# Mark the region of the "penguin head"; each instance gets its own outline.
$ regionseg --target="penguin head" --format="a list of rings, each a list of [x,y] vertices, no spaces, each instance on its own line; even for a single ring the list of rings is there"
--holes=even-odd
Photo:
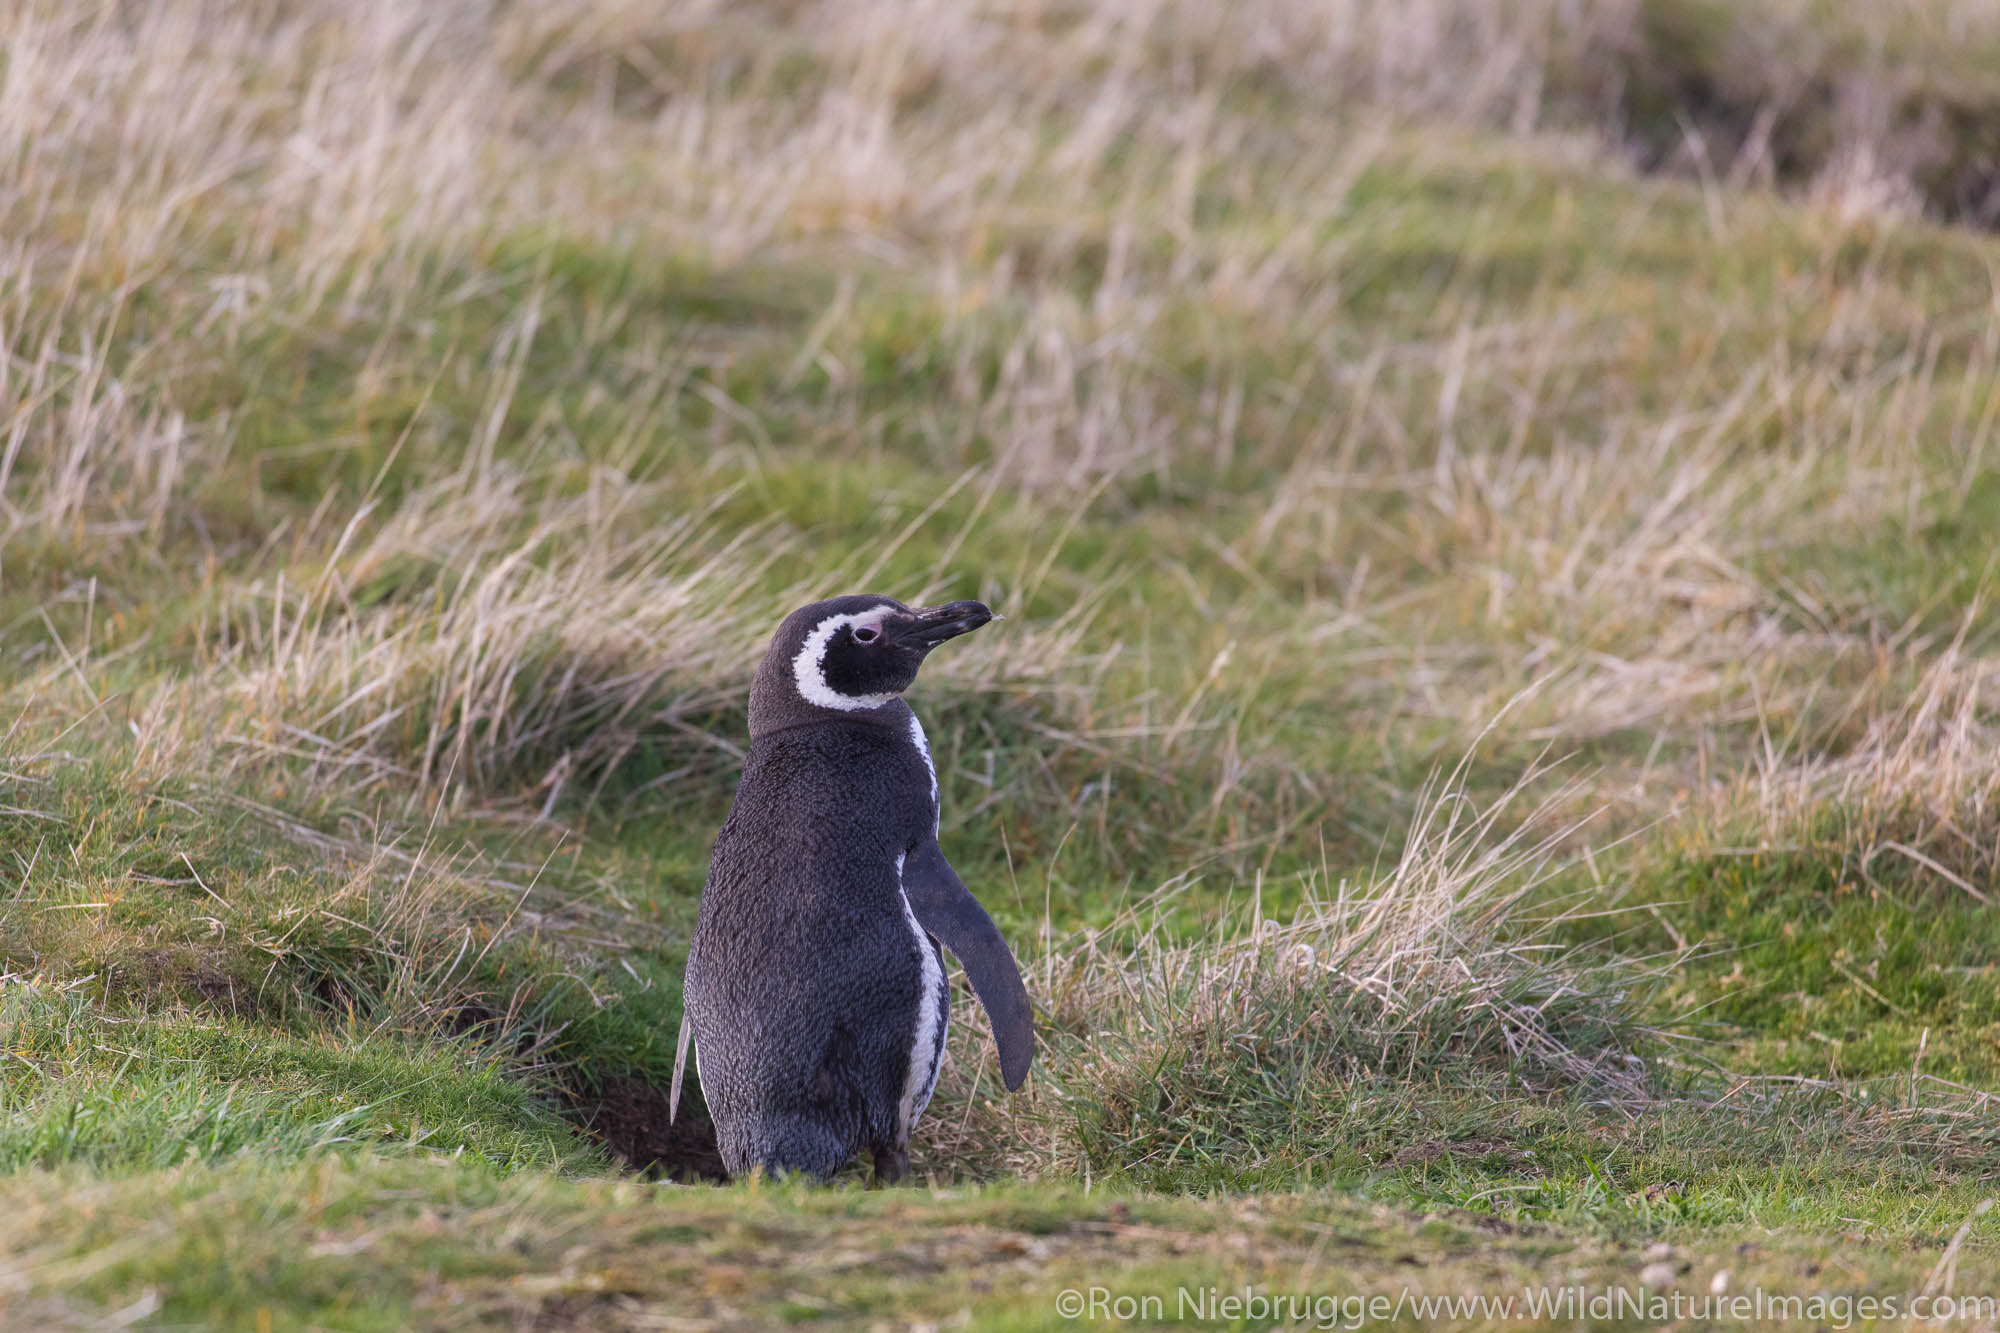
[[[958,601],[935,607],[911,607],[879,595],[848,595],[808,605],[791,613],[777,629],[757,674],[751,697],[752,733],[818,718],[866,714],[890,704],[913,683],[926,654],[946,640],[979,628],[994,618],[990,609],[979,601]]]

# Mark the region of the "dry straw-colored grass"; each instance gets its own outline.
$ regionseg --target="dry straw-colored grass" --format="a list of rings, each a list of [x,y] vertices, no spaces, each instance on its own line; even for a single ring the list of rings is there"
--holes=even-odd
[[[1355,1089],[1445,1083],[1468,1093],[1509,1083],[1629,1102],[1645,1095],[1652,1038],[1639,1021],[1645,989],[1672,967],[1590,961],[1557,941],[1566,916],[1590,904],[1549,902],[1541,890],[1570,864],[1578,828],[1566,813],[1578,792],[1572,783],[1533,797],[1545,770],[1530,770],[1513,790],[1481,807],[1462,789],[1468,759],[1423,790],[1397,863],[1366,887],[1314,878],[1288,922],[1263,918],[1260,895],[1247,904],[1246,926],[1231,922],[1193,943],[1162,939],[1180,885],[1168,885],[1107,927],[1049,941],[1030,969],[1048,1010],[1044,1070],[1017,1106],[980,1095],[992,1073],[985,1028],[976,1015],[959,1024],[952,1046],[955,1061],[925,1135],[933,1155],[968,1169],[1166,1179],[1201,1166],[1244,1172],[1277,1158],[1296,1166],[1352,1146]]]
[[[387,519],[334,557],[315,580],[248,587],[207,637],[214,674],[195,688],[211,692],[219,681],[240,728],[234,738],[258,753],[305,756],[320,779],[355,793],[384,780],[479,790],[535,785],[553,805],[571,780],[595,783],[637,742],[638,727],[692,736],[696,752],[727,746],[697,725],[739,692],[767,601],[740,602],[759,579],[755,530],[718,540],[700,513],[659,521],[672,502],[660,491],[614,475],[595,475],[573,496],[535,496],[529,479],[505,468],[449,478],[404,499]],[[399,585],[432,586],[435,595],[411,597]]]
[[[1828,657],[1864,674],[1890,634],[1758,569],[1824,531],[1911,515],[1981,468],[1993,422],[1970,387],[1995,370],[1991,315],[1948,328],[1866,270],[1808,320],[1761,320],[1747,294],[1700,311],[1720,332],[1677,364],[1606,335],[1635,310],[1613,284],[1584,287],[1606,310],[1488,309],[1471,287],[1445,286],[1433,317],[1355,342],[1341,335],[1355,183],[1369,170],[1460,151],[1393,127],[1422,121],[1546,131],[1585,72],[1648,38],[1634,4],[1265,5],[1243,15],[1170,2],[968,8],[899,1],[776,12],[626,3],[222,6],[175,0],[134,10],[27,3],[2,18],[5,157],[0,572],[50,543],[144,558],[173,529],[203,522],[202,489],[246,462],[227,411],[191,421],[181,404],[188,375],[271,329],[363,335],[465,297],[486,247],[523,233],[664,249],[722,266],[789,256],[908,275],[928,341],[936,462],[983,465],[1009,493],[1054,497],[1105,481],[1279,471],[1261,513],[1219,553],[1235,566],[1304,587],[1297,639],[1232,649],[1237,679],[1305,650],[1351,666],[1347,701],[1471,730],[1528,677],[1563,667],[1571,685],[1528,722],[1557,744],[1649,729],[1687,743],[1806,698]],[[657,532],[574,537],[597,503],[637,515],[672,489],[606,478],[589,499],[542,502],[491,460],[534,331],[535,289],[518,319],[441,370],[488,382],[489,411],[454,442],[480,462],[375,513],[331,513],[220,578],[204,680],[180,687],[175,713],[260,744],[357,757],[356,781],[451,773],[556,792],[625,749],[635,711],[686,722],[736,681],[724,664],[780,599],[745,596],[760,567],[682,513]],[[872,411],[855,371],[876,315],[848,282],[781,358],[788,375],[823,375],[827,418],[862,435]],[[1954,3],[1865,20],[1864,35],[1939,33],[1974,46],[1993,19],[1986,6]],[[1147,717],[1071,717],[1081,728],[1171,733],[1229,627]],[[1701,215],[1722,242],[1769,225],[1760,205],[1716,188]],[[452,572],[441,603],[367,598],[397,584],[396,564]],[[731,401],[711,375],[704,390],[732,426],[726,449],[757,450],[761,407]],[[1076,622],[1034,646],[1040,671],[1082,646]],[[1323,116],[1333,132],[1308,138],[1273,120],[1270,104]],[[42,649],[51,679],[92,658],[89,642]],[[1857,111],[1847,159],[1887,162]],[[1926,448],[1965,460],[1957,479],[1926,466]],[[621,355],[607,336],[578,355]]]
[[[1767,736],[1764,762],[1725,793],[1709,813],[1717,835],[1766,854],[1829,853],[1857,880],[1930,883],[1944,894],[1965,894],[1982,903],[1995,904],[2000,865],[2000,733],[1995,729],[1994,663],[1967,657],[1954,642],[1906,689],[1897,691],[1898,706],[1869,708],[1872,697],[1851,700],[1847,711],[1866,717],[1860,738],[1845,752],[1793,754],[1785,738]]]

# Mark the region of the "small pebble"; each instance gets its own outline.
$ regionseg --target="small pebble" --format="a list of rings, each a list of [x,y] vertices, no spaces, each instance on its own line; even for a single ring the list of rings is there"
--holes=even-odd
[[[1670,1263],[1651,1263],[1640,1271],[1640,1284],[1650,1288],[1663,1288],[1673,1285],[1676,1274],[1674,1267]]]

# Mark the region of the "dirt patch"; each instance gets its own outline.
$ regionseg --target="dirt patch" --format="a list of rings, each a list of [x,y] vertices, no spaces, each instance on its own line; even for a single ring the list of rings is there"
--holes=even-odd
[[[120,963],[117,974],[122,989],[137,991],[148,1002],[161,998],[202,1007],[237,1018],[256,1017],[269,1013],[273,1007],[252,986],[248,986],[200,955],[182,949],[154,948],[132,954]]]
[[[633,1170],[652,1177],[688,1181],[725,1181],[729,1177],[719,1154],[714,1127],[693,1087],[686,1091],[676,1121],[669,1125],[667,1088],[639,1078],[594,1073],[574,1066],[559,1066],[551,1071],[559,1110],[572,1124],[604,1144],[611,1154]],[[508,1053],[524,1064],[532,1059],[537,1034],[508,1022],[506,1016],[476,995],[441,1001],[430,1012],[439,1029],[458,1041]],[[314,997],[336,1009],[345,999],[339,981],[324,977],[314,986]]]
[[[650,1176],[685,1181],[726,1181],[728,1176],[719,1154],[714,1127],[693,1088],[685,1089],[678,1115],[669,1125],[669,1089],[641,1079],[615,1075],[592,1075],[572,1067],[557,1074],[565,1117],[600,1142],[627,1167]],[[506,1025],[502,1014],[474,998],[451,1007],[443,1016],[444,1026],[458,1039],[505,1045]],[[528,1056],[532,1034],[514,1033],[514,1054],[520,1058]]]
[[[654,1176],[685,1181],[725,1181],[728,1177],[719,1154],[714,1127],[705,1111],[684,1094],[678,1117],[669,1125],[668,1090],[641,1080],[606,1076],[591,1089],[571,1089],[566,1092],[569,1117],[633,1169]]]
[[[209,968],[193,968],[185,976],[184,981],[217,1010],[228,1012],[233,1017],[242,1017],[247,1008],[255,1008],[254,995],[248,1007],[234,977],[218,970]]]
[[[720,1157],[714,1127],[693,1087],[685,1091],[676,1121],[669,1125],[667,1088],[639,1078],[595,1073],[575,1066],[557,1066],[550,1071],[559,1110],[573,1125],[603,1143],[612,1155],[633,1170],[652,1177],[688,1181],[725,1181],[729,1177]],[[537,1034],[515,1024],[477,995],[439,1001],[428,1015],[441,1031],[457,1041],[509,1054],[524,1064],[532,1060]],[[312,988],[313,997],[337,1011],[346,1003],[346,991],[337,979],[322,976]]]
[[[1518,1162],[1526,1160],[1525,1154],[1501,1139],[1476,1139],[1460,1140],[1429,1140],[1407,1145],[1394,1153],[1389,1160],[1390,1165],[1398,1167],[1430,1163],[1448,1155],[1460,1159],[1499,1157]]]

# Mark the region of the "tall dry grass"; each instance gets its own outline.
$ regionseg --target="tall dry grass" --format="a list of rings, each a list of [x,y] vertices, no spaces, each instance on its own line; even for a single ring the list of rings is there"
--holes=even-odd
[[[1845,708],[1861,731],[1852,746],[1837,753],[1797,751],[1787,736],[1767,736],[1764,759],[1705,810],[1713,837],[1762,854],[1831,854],[1845,875],[1869,884],[1917,882],[1993,905],[2000,868],[2000,745],[1996,745],[1993,662],[1964,654],[1961,642],[1953,642],[1886,707],[1872,697],[1851,698]]]
[[[1366,885],[1313,877],[1288,921],[1264,918],[1260,892],[1243,906],[1244,918],[1193,942],[1175,942],[1168,924],[1179,884],[1130,907],[1110,926],[1050,941],[1030,970],[1049,1011],[1042,1071],[1018,1108],[983,1096],[993,1074],[983,1023],[963,1013],[952,1043],[954,1061],[925,1134],[934,1155],[965,1167],[1168,1182],[1216,1171],[1242,1176],[1277,1161],[1296,1171],[1378,1141],[1395,1119],[1396,1089],[1445,1088],[1472,1098],[1508,1085],[1634,1104],[1656,1087],[1647,1062],[1659,1043],[1641,1021],[1647,990],[1673,969],[1674,960],[1589,959],[1561,938],[1569,914],[1594,910],[1594,902],[1551,900],[1544,889],[1576,860],[1575,784],[1534,795],[1544,770],[1530,770],[1513,789],[1482,807],[1462,787],[1470,757],[1423,789],[1396,863]]]

